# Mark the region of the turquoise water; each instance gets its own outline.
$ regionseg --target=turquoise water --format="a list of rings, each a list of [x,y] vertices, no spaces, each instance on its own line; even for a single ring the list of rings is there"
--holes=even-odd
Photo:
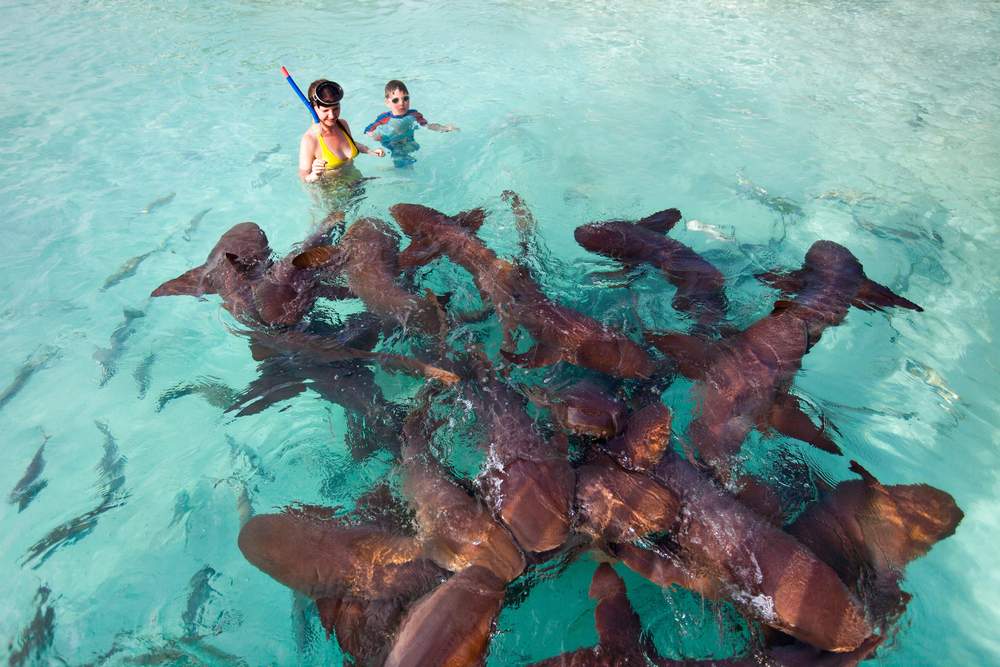
[[[545,285],[555,299],[622,326],[631,303],[647,325],[676,325],[669,285],[650,273],[627,292],[587,280],[587,273],[613,268],[573,243],[573,227],[599,218],[635,217],[676,205],[690,222],[675,234],[726,272],[733,319],[744,326],[767,311],[773,296],[749,278],[764,267],[798,265],[811,242],[824,237],[846,245],[861,259],[869,276],[922,305],[927,312],[852,313],[806,357],[795,390],[837,425],[845,451],[887,483],[928,483],[952,493],[966,515],[956,534],[909,567],[904,588],[914,595],[896,637],[872,665],[1000,664],[995,558],[1000,500],[998,477],[997,233],[1000,204],[1000,10],[995,3],[829,2],[550,3],[539,10],[535,4],[369,2],[340,6],[311,1],[290,9],[263,2],[169,3],[159,8],[136,2],[6,3],[1,9],[0,214],[5,222],[0,387],[12,390],[0,409],[0,491],[14,490],[44,441],[44,485],[21,512],[16,504],[0,504],[1,651],[13,653],[38,612],[52,609],[51,634],[38,664],[322,664],[340,660],[336,643],[324,640],[314,617],[301,622],[290,592],[249,565],[236,548],[238,488],[248,488],[257,513],[296,501],[347,506],[372,483],[395,477],[387,456],[354,464],[346,450],[344,412],[310,393],[254,416],[235,419],[217,407],[256,376],[255,364],[215,299],[147,299],[150,289],[202,261],[221,232],[242,219],[258,221],[282,254],[326,214],[295,178],[297,143],[308,117],[277,71],[286,64],[303,86],[317,76],[336,78],[347,91],[342,113],[357,132],[382,110],[381,87],[389,77],[408,81],[414,104],[431,121],[459,125],[457,134],[418,133],[422,148],[412,171],[363,155],[356,164],[370,180],[355,213],[383,217],[397,201],[420,202],[449,212],[481,205],[493,211],[480,235],[502,255],[516,250],[514,222],[498,193],[516,189],[532,208],[552,257]],[[584,558],[526,591],[500,617],[488,664],[519,664],[596,642],[587,588],[594,563]],[[723,656],[742,645],[721,626],[728,613],[625,574],[631,599],[664,655]],[[28,555],[52,530],[99,507],[101,511],[50,552]],[[847,462],[788,444],[832,480],[848,478]],[[417,387],[410,378],[379,374],[386,396],[403,399]],[[686,385],[679,382],[664,397],[686,423]],[[101,290],[125,261],[152,251],[130,275]],[[164,402],[170,390],[186,383],[212,388]],[[452,271],[461,297],[472,288],[466,275]]]

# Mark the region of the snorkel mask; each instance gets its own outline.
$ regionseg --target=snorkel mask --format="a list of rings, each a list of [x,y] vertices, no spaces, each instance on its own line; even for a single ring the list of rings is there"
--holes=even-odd
[[[331,81],[325,81],[317,86],[312,96],[311,101],[315,106],[324,107],[331,107],[338,106],[343,97],[344,93],[343,89],[338,83]]]

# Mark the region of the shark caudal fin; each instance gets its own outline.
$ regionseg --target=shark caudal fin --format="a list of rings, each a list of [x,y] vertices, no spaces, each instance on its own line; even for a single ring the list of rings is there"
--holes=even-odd
[[[708,366],[712,351],[712,343],[706,339],[696,336],[678,333],[660,333],[649,331],[643,331],[645,340],[677,362],[679,371],[686,377],[692,379],[700,379]]]
[[[637,226],[659,233],[665,233],[671,230],[682,217],[681,212],[675,208],[670,208],[653,214],[636,222]]]
[[[864,276],[860,288],[850,304],[862,310],[882,310],[888,307],[898,307],[923,312],[923,308],[909,300],[896,294],[886,287],[869,279]]]
[[[343,253],[339,247],[328,245],[317,246],[304,251],[293,258],[292,263],[297,269],[308,269],[323,268],[331,265],[338,264],[342,261]]]
[[[151,293],[151,297],[178,295],[200,296],[215,293],[214,289],[204,283],[206,269],[203,265],[190,270],[179,276],[162,284]]]

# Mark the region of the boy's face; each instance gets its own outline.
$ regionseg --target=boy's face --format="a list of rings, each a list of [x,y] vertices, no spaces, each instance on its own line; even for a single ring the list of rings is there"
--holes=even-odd
[[[397,89],[389,93],[386,97],[385,103],[393,115],[399,116],[405,114],[410,108],[409,94]]]

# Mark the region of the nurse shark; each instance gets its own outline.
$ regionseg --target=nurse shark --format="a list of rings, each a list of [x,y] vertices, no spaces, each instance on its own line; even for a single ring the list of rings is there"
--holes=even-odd
[[[678,362],[680,372],[696,381],[692,389],[699,409],[687,432],[697,453],[723,481],[730,479],[733,460],[750,430],[774,430],[832,453],[841,453],[823,426],[815,427],[789,389],[806,353],[818,342],[825,329],[843,322],[851,305],[868,311],[894,307],[923,311],[921,307],[867,278],[859,261],[847,248],[830,241],[817,241],[807,252],[803,268],[794,272],[762,274],[759,279],[786,292],[798,293],[795,299],[777,301],[772,312],[743,331],[712,342],[693,335],[647,332],[646,339]]]
[[[151,293],[152,297],[179,295],[201,296],[207,294],[219,294],[226,309],[242,322],[250,326],[266,326],[295,325],[308,312],[318,297],[343,298],[349,295],[345,289],[321,284],[314,270],[297,268],[292,261],[299,251],[275,262],[265,232],[253,222],[243,222],[234,226],[222,235],[204,263],[159,286]],[[324,242],[330,229],[322,228],[303,242],[302,248],[307,249]]]
[[[578,243],[589,251],[601,254],[630,266],[645,262],[659,269],[677,290],[672,302],[674,308],[693,317],[699,329],[715,328],[726,313],[727,303],[724,291],[725,280],[722,273],[688,246],[665,235],[682,218],[679,210],[671,208],[653,214],[636,222],[620,221],[606,221],[592,223],[575,228],[574,236]]]
[[[643,348],[620,332],[609,328],[589,317],[548,300],[526,269],[500,258],[474,235],[484,220],[483,210],[477,209],[451,217],[423,205],[401,203],[390,207],[391,214],[413,241],[402,254],[400,263],[403,268],[411,268],[428,263],[443,254],[471,273],[483,301],[493,304],[503,330],[504,344],[501,352],[510,361],[528,367],[541,367],[563,361],[621,378],[648,378],[655,372],[656,364]],[[520,326],[530,333],[536,344],[525,353],[515,354],[512,333]]]
[[[337,245],[319,246],[305,251],[293,259],[293,265],[299,269],[322,268],[329,272],[341,272],[346,276],[349,290],[363,301],[369,312],[394,320],[404,328],[435,335],[443,335],[447,330],[445,313],[436,296],[428,291],[425,296],[415,295],[399,284],[400,268],[398,262],[399,235],[383,221],[373,218],[362,218],[352,224]]]

